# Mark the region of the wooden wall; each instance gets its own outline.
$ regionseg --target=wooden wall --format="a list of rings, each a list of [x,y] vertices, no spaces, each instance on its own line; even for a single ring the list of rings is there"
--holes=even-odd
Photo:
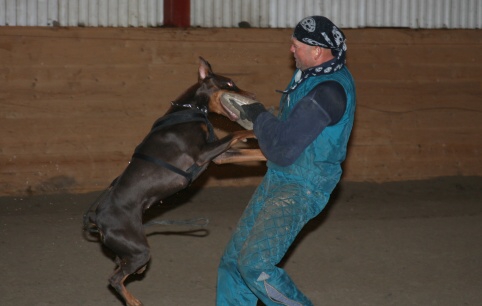
[[[126,28],[30,28],[0,27],[0,194],[24,194],[48,192],[83,192],[103,189],[127,164],[133,149],[148,131],[153,121],[165,111],[171,101],[197,80],[198,55],[205,57],[217,72],[232,77],[240,87],[256,93],[261,102],[277,107],[279,96],[274,90],[284,89],[293,71],[292,57],[289,52],[291,29],[178,29],[156,28],[148,29]],[[348,38],[348,63],[356,79],[358,104],[355,127],[347,160],[344,165],[344,180],[381,182],[403,180],[418,180],[441,176],[468,175],[482,176],[482,60],[482,31],[476,30],[355,29],[345,31]],[[198,184],[206,186],[245,185],[258,183],[265,169],[262,164],[211,166]],[[220,134],[238,128],[226,119],[212,116]]]

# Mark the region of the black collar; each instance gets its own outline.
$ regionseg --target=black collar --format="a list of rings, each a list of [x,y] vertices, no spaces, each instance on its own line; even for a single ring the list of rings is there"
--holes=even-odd
[[[200,111],[207,115],[209,111],[208,110],[207,106],[203,105],[195,105],[187,103],[188,104],[177,104],[173,102],[171,102],[171,106],[173,107],[180,108],[191,109]]]

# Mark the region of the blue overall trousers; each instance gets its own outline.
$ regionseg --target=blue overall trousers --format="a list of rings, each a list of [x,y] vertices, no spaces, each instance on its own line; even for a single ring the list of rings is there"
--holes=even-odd
[[[331,193],[341,178],[341,164],[346,156],[346,150],[354,119],[355,105],[355,87],[350,72],[345,68],[332,74],[310,77],[297,86],[295,90],[283,95],[280,104],[279,120],[285,120],[297,102],[319,83],[331,80],[339,82],[345,90],[347,97],[347,105],[344,115],[337,124],[326,127],[323,131],[304,151],[294,164],[283,167],[268,161],[268,171],[253,195],[238,224],[226,248],[219,265],[216,304],[218,306],[255,306],[259,298],[266,306],[275,305],[299,306],[313,305],[310,301],[296,286],[285,271],[277,266],[298,234],[307,222],[319,214],[327,204]],[[294,76],[288,88],[295,82]]]

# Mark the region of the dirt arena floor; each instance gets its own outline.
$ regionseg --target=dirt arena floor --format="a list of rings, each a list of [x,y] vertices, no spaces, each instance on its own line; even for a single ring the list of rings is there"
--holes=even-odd
[[[313,301],[315,305],[451,305],[482,305],[482,177],[452,177],[424,181],[377,184],[371,183],[342,183],[336,191],[327,209],[321,215],[310,222],[282,263],[299,286]],[[0,284],[0,305],[123,305],[107,284],[107,279],[114,267],[109,252],[102,249],[98,243],[89,241],[85,238],[81,229],[82,214],[99,193],[42,195],[26,197],[0,197],[0,235],[2,280]],[[149,240],[152,247],[152,260],[145,276],[129,281],[128,288],[147,305],[214,305],[217,267],[220,256],[237,220],[253,191],[254,187],[192,188],[149,210],[148,218],[181,219],[204,217],[211,221],[206,228],[171,226],[149,228]]]

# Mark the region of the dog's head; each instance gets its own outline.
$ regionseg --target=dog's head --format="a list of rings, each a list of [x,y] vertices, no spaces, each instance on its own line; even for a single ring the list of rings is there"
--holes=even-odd
[[[223,105],[220,98],[223,93],[229,92],[244,96],[250,99],[256,99],[254,94],[243,90],[236,86],[233,80],[224,76],[216,74],[212,71],[211,65],[204,59],[200,57],[199,73],[198,78],[199,87],[197,91],[197,95],[206,95],[209,97],[208,106],[209,111],[222,115],[233,121],[239,120],[238,116]]]

